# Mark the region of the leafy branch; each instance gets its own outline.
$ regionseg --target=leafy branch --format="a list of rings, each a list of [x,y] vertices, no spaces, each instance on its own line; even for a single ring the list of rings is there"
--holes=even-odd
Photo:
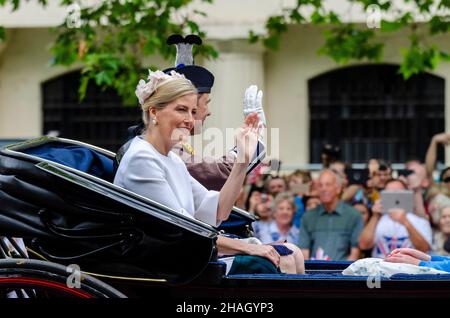
[[[172,59],[175,54],[175,47],[168,46],[165,42],[167,37],[174,33],[196,34],[205,39],[206,35],[192,18],[205,13],[195,10],[188,12],[188,6],[193,0],[103,0],[94,5],[83,7],[80,1],[61,0],[60,5],[68,10],[64,23],[52,29],[56,39],[51,48],[52,58],[51,64],[68,66],[81,62],[82,68],[82,74],[79,89],[80,100],[84,99],[89,82],[93,81],[103,89],[114,88],[123,99],[124,105],[135,105],[137,100],[134,94],[137,81],[147,76],[147,65],[142,65],[148,57],[159,54],[166,59]],[[215,58],[218,54],[213,46],[205,44],[194,49],[194,55],[199,55],[208,58]],[[14,11],[20,7],[20,0],[0,0],[0,7],[8,3],[12,4]],[[5,30],[0,27],[0,39],[5,37]],[[41,5],[46,6],[47,0],[38,0]],[[201,0],[210,4],[213,0]]]
[[[383,55],[384,44],[376,37],[382,33],[397,32],[404,29],[409,29],[411,33],[409,47],[400,49],[402,60],[399,71],[405,79],[422,72],[434,70],[440,61],[449,61],[449,54],[439,49],[438,44],[428,44],[426,39],[430,39],[439,34],[444,34],[450,31],[450,0],[403,0],[407,3],[412,4],[409,9],[400,8],[395,5],[396,1],[368,0],[348,0],[349,4],[359,4],[367,13],[376,6],[380,17],[378,32],[370,28],[352,23],[343,23],[337,12],[326,11],[323,0],[297,0],[296,7],[284,9],[282,14],[273,15],[268,18],[265,25],[266,35],[258,35],[253,31],[249,31],[249,42],[254,43],[261,41],[267,49],[275,50],[279,48],[282,35],[287,32],[289,25],[304,24],[322,25],[326,27],[324,34],[324,44],[317,53],[327,55],[339,64],[344,64],[354,60],[366,60],[376,62],[381,62]],[[414,20],[418,15],[422,16],[427,30],[426,34],[419,34],[418,25]],[[308,16],[300,12],[311,12]],[[389,19],[384,17],[394,17]]]

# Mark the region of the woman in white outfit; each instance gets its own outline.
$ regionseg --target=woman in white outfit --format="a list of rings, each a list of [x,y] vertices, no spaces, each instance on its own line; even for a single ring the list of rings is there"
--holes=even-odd
[[[197,109],[197,90],[184,76],[172,71],[170,75],[157,70],[157,72],[150,72],[147,83],[142,79],[137,86],[136,93],[142,108],[144,124],[146,128],[143,134],[135,137],[120,163],[114,182],[117,185],[163,204],[186,216],[205,222],[213,226],[218,226],[222,221],[227,219],[238,196],[246,175],[247,166],[256,149],[258,138],[258,117],[256,113],[250,115],[246,122],[238,131],[236,136],[237,156],[236,161],[228,178],[220,192],[206,189],[190,175],[183,161],[171,150],[175,145],[189,136],[194,124],[194,115]],[[219,237],[217,244],[220,253],[222,249],[227,255],[243,253],[246,249],[250,254],[266,257],[277,266],[286,262],[280,260],[280,256],[274,248],[263,245],[259,247],[243,248],[246,243],[225,237]],[[288,255],[294,262],[301,257],[300,267],[299,272],[303,271],[303,257],[295,255]]]

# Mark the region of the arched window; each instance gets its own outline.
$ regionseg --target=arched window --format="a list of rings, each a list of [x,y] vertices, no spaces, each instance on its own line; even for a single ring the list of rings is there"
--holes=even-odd
[[[444,99],[445,80],[430,74],[416,75],[405,81],[398,72],[398,66],[382,64],[346,67],[322,74],[308,81],[310,118],[310,160],[314,163],[320,162],[320,153],[324,143],[329,142],[340,146],[343,160],[353,163],[364,163],[370,158],[381,158],[394,162],[402,163],[409,159],[416,158],[423,160],[431,138],[435,134],[445,130],[444,116],[445,112]],[[441,148],[438,155],[438,161],[443,161],[444,154]]]
[[[126,107],[122,105],[121,99],[114,90],[110,89],[103,91],[92,81],[89,84],[85,98],[81,104],[79,101],[78,90],[80,78],[80,71],[75,71],[44,82],[41,87],[43,99],[43,134],[47,134],[52,131],[56,132],[60,137],[68,138],[83,141],[115,152],[124,143],[127,132],[127,127],[134,125],[140,122],[141,114],[140,108],[136,106],[132,107]]]

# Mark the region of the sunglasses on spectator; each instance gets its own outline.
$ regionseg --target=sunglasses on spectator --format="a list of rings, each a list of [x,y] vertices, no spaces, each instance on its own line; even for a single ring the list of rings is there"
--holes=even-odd
[[[447,177],[442,180],[444,183],[446,183],[450,182],[450,176]]]

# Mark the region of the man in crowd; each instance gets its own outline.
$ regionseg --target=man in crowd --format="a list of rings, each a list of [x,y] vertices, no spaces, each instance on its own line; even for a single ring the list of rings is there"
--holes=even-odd
[[[435,169],[437,154],[437,148],[439,144],[446,146],[450,144],[450,133],[443,132],[435,135],[432,138],[428,150],[427,150],[425,163],[428,177],[429,177],[431,182],[434,182],[433,173]],[[440,174],[439,182],[443,183],[450,191],[450,167],[447,167],[441,171]]]
[[[267,192],[275,198],[277,194],[288,191],[287,190],[287,186],[285,180],[281,177],[277,176],[270,179],[267,184]]]
[[[340,200],[340,196],[342,185],[342,181],[336,173],[328,169],[322,171],[319,178],[319,197],[322,204],[304,214],[302,219],[300,233],[299,245],[306,259],[349,260],[355,260],[359,258],[360,252],[358,245],[359,236],[363,228],[363,221],[360,213],[354,208]]]
[[[428,178],[425,166],[419,161],[413,160],[406,163],[406,167],[411,173],[407,176],[405,181],[408,186],[408,189],[414,191],[414,213],[421,217],[428,219],[428,215],[425,208],[425,199],[427,191],[431,183],[430,179]]]

